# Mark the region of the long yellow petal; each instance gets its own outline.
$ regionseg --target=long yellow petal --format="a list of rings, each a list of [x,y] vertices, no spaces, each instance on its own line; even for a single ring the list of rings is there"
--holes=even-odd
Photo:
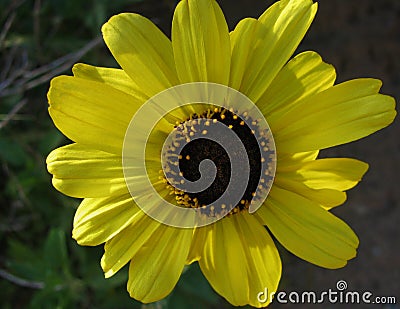
[[[136,213],[140,211],[129,194],[119,195],[102,198],[88,198],[84,199],[78,208],[74,218],[74,227],[72,233],[72,237],[81,245],[96,246],[109,240],[130,225]]]
[[[120,69],[100,67],[88,65],[89,64],[78,63],[73,66],[72,71],[74,76],[91,80],[107,84],[136,98],[137,100],[145,102],[148,98],[143,92],[139,85],[132,80],[126,73],[124,70]]]
[[[241,65],[246,67],[241,81],[239,90],[249,97],[253,102],[258,102],[270,85],[278,73],[289,59],[304,36],[314,17],[317,9],[317,4],[313,4],[312,0],[299,0],[285,1],[287,0],[278,2],[273,5],[260,17],[258,26],[254,23],[248,22],[249,27],[237,27],[234,31],[242,32],[254,33],[255,39],[248,40],[234,41],[245,36],[240,34],[231,34],[233,44],[240,44],[240,47],[235,49],[239,54],[243,54],[243,50],[248,49],[251,51],[246,53],[247,64],[243,59]],[[233,81],[233,85],[237,86],[237,81]],[[237,58],[234,54],[231,58]]]
[[[193,82],[211,82],[223,84],[228,84],[230,65],[230,44],[228,28],[223,13],[215,0],[183,0],[176,6],[172,24],[172,42],[177,71],[179,78],[182,83]]]
[[[368,169],[368,164],[359,160],[348,158],[327,158],[290,166],[279,171],[279,177],[290,179],[297,182],[301,182],[311,188],[318,189],[322,189],[326,188],[344,191],[353,188],[362,178]]]
[[[268,116],[274,113],[278,114],[283,110],[287,109],[295,105],[304,98],[332,87],[335,81],[336,75],[334,67],[324,62],[318,54],[311,51],[300,53],[289,61],[282,69],[257,103],[260,109],[268,121]]]
[[[104,249],[105,251],[101,261],[101,265],[105,274],[106,278],[111,277],[132,259],[147,242],[156,230],[160,228],[162,224],[150,218],[142,211],[138,211],[135,215],[128,227],[121,231],[114,237],[106,242]]]
[[[277,173],[281,172],[280,171],[292,166],[297,166],[301,163],[303,162],[307,162],[315,160],[318,156],[319,152],[318,150],[314,151],[307,152],[291,153],[287,153],[279,154],[277,157],[278,162],[277,163]]]
[[[278,252],[269,234],[257,220],[254,216],[244,212],[230,217],[225,218],[213,225],[213,229],[207,236],[203,255],[199,262],[202,271],[209,282],[214,289],[231,303],[236,306],[240,306],[249,304],[255,307],[261,307],[266,306],[269,302],[260,303],[257,298],[258,294],[267,288],[269,292],[276,292],[281,274],[281,263]]]
[[[346,193],[339,190],[328,188],[321,188],[317,189],[308,187],[303,181],[298,181],[291,175],[284,175],[278,174],[274,181],[274,185],[286,190],[296,193],[310,200],[326,207],[330,208],[338,206],[342,204],[346,201]]]
[[[195,228],[193,234],[193,238],[192,242],[187,259],[186,264],[190,264],[201,259],[202,254],[207,236],[210,231],[210,230],[206,225],[205,227]]]
[[[114,57],[126,73],[142,91],[146,96],[151,97],[159,92],[177,84],[178,83],[173,56],[171,42],[150,20],[137,14],[127,13],[123,13],[112,17],[102,28],[103,38]]]
[[[322,208],[317,204],[297,194],[275,187],[273,187],[266,202],[257,212],[262,221],[270,230],[280,243],[288,250],[299,257],[311,263],[327,268],[339,268],[345,266],[349,260],[356,256],[356,249],[359,243],[358,239],[349,226],[328,211]]]
[[[55,188],[61,192],[67,195],[80,198],[97,197],[102,197],[117,194],[124,194],[128,192],[126,186],[122,168],[122,161],[121,157],[97,150],[95,150],[79,144],[72,144],[53,150],[49,155],[46,161],[48,170],[53,176],[52,182]]]
[[[384,95],[378,94],[381,84],[380,80],[368,79],[356,79],[335,86],[302,101],[283,113],[277,113],[268,118],[268,122],[274,134],[277,150],[281,152],[299,152],[327,148],[359,139],[375,132],[385,127],[391,123],[396,115],[394,98]]]
[[[106,84],[80,78],[68,76],[60,76],[53,79],[48,94],[50,116],[59,130],[72,140],[92,148],[120,155],[122,151],[122,146],[125,132],[132,117],[142,103],[131,96]]]
[[[262,39],[258,35],[261,30],[262,26],[258,20],[251,18],[245,18],[238,23],[235,28],[230,34],[231,46],[231,65],[229,86],[240,91],[244,75],[248,66],[248,64],[253,53],[253,47],[257,44],[261,44],[257,41]]]
[[[140,251],[134,256],[130,264],[129,273],[129,278],[127,286],[128,291],[131,297],[146,303],[157,301],[167,296],[174,288],[183,270],[190,246],[193,231],[190,229],[181,229],[162,225],[153,235],[149,241],[147,246],[142,247]]]

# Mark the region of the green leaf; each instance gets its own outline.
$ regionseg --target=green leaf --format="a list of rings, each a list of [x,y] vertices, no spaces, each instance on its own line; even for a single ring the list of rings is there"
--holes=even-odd
[[[63,231],[57,228],[53,228],[49,233],[46,240],[44,247],[44,259],[47,269],[47,275],[51,276],[52,275],[62,270],[64,275],[69,275],[69,263],[67,253],[66,242],[65,235]]]
[[[197,308],[202,307],[200,308],[218,307],[218,305],[221,301],[221,299],[211,287],[208,282],[204,277],[197,263],[194,263],[183,273],[178,283],[170,297],[168,299],[168,308],[191,308],[189,307]]]
[[[25,162],[29,161],[30,159],[29,155],[25,152],[21,145],[15,140],[10,139],[4,136],[0,135],[0,158],[4,161],[9,164],[17,167],[22,166],[26,163]]]

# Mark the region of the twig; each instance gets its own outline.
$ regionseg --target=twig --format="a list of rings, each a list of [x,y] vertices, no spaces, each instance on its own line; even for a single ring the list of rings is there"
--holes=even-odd
[[[26,0],[22,0],[18,1],[17,0],[13,0],[6,9],[4,9],[0,17],[2,19],[9,15],[11,11],[16,11],[18,7],[22,5]]]
[[[7,270],[0,269],[0,277],[1,277],[19,286],[28,288],[37,289],[44,289],[46,286],[44,282],[36,281],[30,281],[16,276],[6,271]],[[66,285],[62,284],[58,284],[53,287],[54,292],[55,291],[60,291],[66,288]]]
[[[14,83],[14,87],[7,89],[3,85],[9,85],[10,81],[7,79],[0,84],[0,93],[0,97],[3,97],[19,93],[22,91],[25,91],[35,87],[48,81],[53,77],[59,74],[65,70],[70,67],[92,49],[101,43],[102,41],[101,37],[97,37],[88,43],[79,50],[57,59],[50,63],[32,71],[28,72],[24,74],[22,79]],[[2,88],[5,90],[1,90]]]
[[[40,42],[40,25],[41,27],[40,21],[41,1],[42,0],[35,0],[34,4],[33,15],[33,21],[34,37],[34,41],[36,49],[37,56],[38,60],[42,58],[42,50]]]
[[[18,277],[2,269],[0,269],[0,277],[1,277],[19,286],[24,287],[35,289],[42,289],[46,286],[45,285],[43,282],[33,281],[29,281],[25,279]]]
[[[0,50],[2,49],[4,42],[6,36],[14,20],[16,15],[14,11],[7,19],[4,25],[0,34]]]
[[[18,46],[13,46],[4,63],[3,71],[1,72],[0,79],[0,91],[6,88],[14,82],[18,78],[23,75],[26,70],[28,66],[28,55],[25,49],[20,56],[18,53]],[[19,55],[21,59],[16,59]],[[19,60],[18,64],[14,63]],[[9,77],[6,79],[7,75]]]
[[[4,118],[0,123],[0,130],[4,128],[9,122],[9,121],[13,119],[16,114],[26,105],[27,101],[27,99],[23,99],[12,108],[12,109]]]

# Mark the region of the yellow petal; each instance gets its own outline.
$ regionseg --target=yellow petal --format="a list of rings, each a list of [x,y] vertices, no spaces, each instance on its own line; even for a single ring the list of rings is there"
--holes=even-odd
[[[176,6],[172,24],[172,42],[177,71],[179,78],[182,83],[191,82],[213,82],[223,84],[228,84],[230,65],[230,45],[228,28],[223,13],[215,0],[183,0]]]
[[[137,14],[128,13],[124,13],[112,17],[102,28],[103,37],[107,45],[114,57],[126,73],[142,91],[146,96],[151,97],[159,92],[177,84],[178,82],[174,62],[171,43],[169,39],[148,19]]]
[[[148,97],[142,93],[142,89],[121,69],[98,67],[80,63],[74,65],[72,71],[74,76],[91,80],[107,84],[136,98],[137,100],[145,102],[148,100]]]
[[[274,136],[278,152],[299,152],[327,148],[359,139],[385,127],[391,123],[396,115],[394,98],[377,93],[381,85],[380,80],[368,79],[357,79],[337,85],[300,102],[284,113],[277,113],[269,117],[268,121]]]
[[[281,274],[281,263],[278,252],[271,238],[268,233],[255,217],[244,212],[241,213],[230,217],[223,218],[212,226],[212,230],[207,236],[203,255],[199,262],[202,271],[213,288],[233,305],[238,306],[249,304],[255,307],[259,307],[266,306],[270,302],[260,303],[256,296],[267,288],[269,292],[276,292]]]
[[[242,46],[236,49],[239,53],[243,53],[242,49],[247,49],[251,50],[248,54],[246,64],[242,63],[241,66],[246,66],[241,83],[240,91],[247,95],[253,102],[258,102],[278,73],[289,59],[304,36],[314,17],[317,9],[317,4],[313,4],[311,0],[294,0],[290,1],[280,1],[271,6],[259,19],[260,24],[255,35],[257,39],[247,40],[242,40],[242,42],[236,42]],[[249,31],[244,27],[239,27],[236,31]],[[233,35],[240,39],[243,35]],[[234,54],[232,57],[237,58]]]
[[[319,153],[318,149],[315,151],[306,152],[294,153],[287,153],[279,154],[277,157],[278,162],[277,165],[277,173],[282,170],[284,170],[291,166],[297,166],[300,164],[299,163],[312,161],[316,159]]]
[[[111,277],[133,258],[133,257],[150,238],[157,229],[161,228],[162,224],[150,218],[142,211],[138,211],[134,216],[129,226],[127,227],[110,240],[107,241],[104,247],[105,252],[102,258],[101,263],[106,278]]]
[[[107,241],[119,233],[129,225],[130,225],[135,215],[140,210],[133,201],[132,197],[128,194],[123,195],[111,196],[103,198],[88,198],[84,199],[78,208],[74,218],[74,227],[72,233],[72,237],[81,245],[95,246]]]
[[[322,189],[326,188],[344,191],[353,188],[362,178],[368,169],[368,164],[358,160],[347,158],[326,158],[300,164],[296,166],[291,166],[285,170],[281,168],[279,177],[284,178],[289,178],[294,181],[301,182],[311,188],[318,189]]]
[[[57,128],[73,141],[100,150],[113,153],[120,155],[122,151],[122,146],[125,132],[132,117],[142,103],[133,97],[106,84],[80,78],[68,76],[60,76],[53,79],[48,94],[48,98],[50,105],[49,112]]]
[[[190,264],[196,261],[200,260],[204,247],[205,241],[210,230],[206,225],[205,227],[195,228],[193,234],[193,238],[192,242],[187,259],[186,264]]]
[[[298,180],[291,174],[278,174],[274,181],[274,185],[286,190],[293,192],[302,196],[310,200],[326,207],[330,208],[338,206],[342,204],[346,201],[346,194],[339,190],[327,188],[323,188],[317,189],[308,187],[304,182],[305,181]]]
[[[243,78],[249,62],[252,55],[253,51],[252,47],[256,45],[260,39],[258,36],[261,27],[263,27],[261,23],[257,20],[252,18],[245,18],[238,23],[234,30],[230,33],[231,49],[231,66],[230,75],[229,86],[240,91]]]
[[[298,55],[289,61],[282,69],[265,92],[258,102],[258,106],[267,119],[273,113],[279,113],[295,104],[304,98],[327,89],[333,86],[336,76],[334,67],[322,61],[321,57],[315,52],[308,51]]]
[[[74,197],[102,197],[117,194],[122,194],[127,193],[127,190],[122,169],[122,161],[121,157],[97,150],[95,150],[79,144],[72,144],[53,150],[49,155],[46,161],[48,170],[53,176],[52,183],[56,189],[65,194]]]
[[[183,270],[190,246],[193,231],[190,229],[181,229],[162,225],[162,227],[156,231],[148,242],[132,259],[129,270],[129,278],[127,288],[131,297],[145,303],[157,301],[167,296],[174,288]]]
[[[281,244],[288,250],[299,257],[312,263],[327,268],[339,268],[345,266],[348,260],[356,257],[356,249],[359,243],[358,239],[349,226],[328,211],[323,209],[317,204],[297,194],[278,188],[275,185],[272,189],[266,203],[257,212],[257,214]]]

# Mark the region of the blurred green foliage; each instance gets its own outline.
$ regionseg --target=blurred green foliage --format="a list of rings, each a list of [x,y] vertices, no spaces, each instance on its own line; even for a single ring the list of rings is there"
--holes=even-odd
[[[196,265],[186,269],[173,293],[167,299],[155,304],[143,305],[130,298],[126,290],[127,266],[112,278],[105,280],[99,264],[103,248],[79,247],[71,237],[73,214],[80,201],[60,195],[51,185],[51,176],[46,172],[45,159],[51,150],[69,142],[54,126],[47,112],[46,94],[51,77],[61,74],[70,74],[73,63],[80,61],[101,66],[116,66],[115,62],[106,50],[99,37],[101,25],[112,15],[124,11],[135,11],[139,4],[152,18],[152,10],[156,10],[165,23],[169,24],[171,12],[160,9],[160,1],[120,0],[116,1],[100,0],[83,1],[79,0],[0,0],[0,189],[0,308],[139,308],[143,307],[158,308],[217,308],[229,306],[211,288]],[[164,1],[165,8],[172,8],[175,1]]]

